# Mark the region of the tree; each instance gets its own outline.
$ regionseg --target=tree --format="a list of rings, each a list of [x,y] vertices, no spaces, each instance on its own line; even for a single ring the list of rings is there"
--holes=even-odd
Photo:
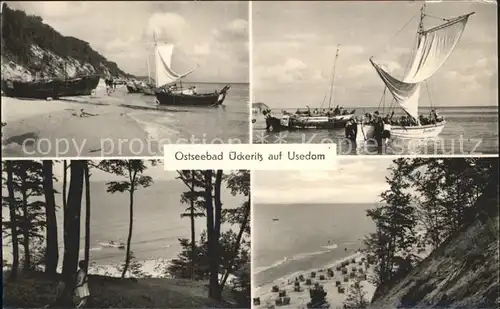
[[[416,242],[415,231],[416,221],[415,208],[411,203],[412,199],[411,194],[405,191],[410,187],[405,168],[407,165],[407,160],[402,158],[394,160],[394,165],[390,167],[391,177],[385,179],[391,188],[385,191],[380,195],[384,204],[375,209],[367,210],[367,215],[372,218],[376,225],[376,232],[369,235],[365,241],[367,249],[368,256],[373,258],[376,263],[376,283],[383,284],[392,280],[396,272],[399,260],[397,256],[411,259],[413,257],[407,254]]]
[[[250,208],[251,204],[250,185],[250,171],[246,170],[241,170],[231,174],[227,180],[228,184],[228,188],[230,188],[233,195],[242,194],[249,199],[240,207],[235,209],[225,209],[224,215],[227,217],[230,223],[237,223],[241,226],[233,249],[233,259],[230,260],[229,266],[222,279],[221,285],[221,289],[223,289],[229,276],[233,270],[233,264],[237,257],[239,252],[244,233],[250,234]]]
[[[13,161],[6,160],[5,163],[7,175],[7,179],[6,181],[8,192],[8,197],[7,202],[8,202],[10,221],[10,225],[12,244],[13,255],[12,270],[8,280],[12,281],[17,279],[18,270],[19,266],[19,250],[17,230],[16,217],[16,200],[14,191],[13,174]]]
[[[199,210],[204,210],[203,191],[197,190],[198,189],[203,188],[203,184],[201,171],[191,170],[185,170],[181,171],[177,171],[179,175],[178,179],[182,180],[184,184],[188,187],[189,191],[185,192],[181,195],[181,202],[186,203],[190,205],[180,217],[189,217],[191,222],[191,269],[190,271],[192,280],[195,280],[196,256],[197,252],[196,245],[195,219],[198,217],[204,217],[205,213]]]
[[[71,160],[70,167],[70,179],[67,203],[64,212],[64,254],[62,275],[65,282],[65,289],[62,296],[65,302],[70,303],[72,293],[74,290],[74,274],[77,269],[79,255],[80,241],[80,222],[81,206],[83,191],[84,174],[86,163],[84,160]]]
[[[43,183],[45,199],[46,219],[47,223],[46,230],[46,245],[45,268],[45,272],[52,275],[55,275],[57,271],[58,260],[59,256],[58,248],[56,208],[54,193],[55,193],[53,182],[53,164],[52,160],[43,160]]]
[[[125,262],[121,277],[124,278],[129,266],[131,255],[131,243],[133,228],[134,200],[134,194],[137,189],[150,186],[153,182],[152,177],[142,175],[147,169],[147,168],[143,160],[104,160],[99,163],[99,168],[107,172],[120,176],[126,177],[127,180],[123,181],[112,181],[107,183],[107,191],[112,193],[121,192],[119,193],[128,192],[129,194],[129,226]],[[154,160],[151,164],[155,164]]]
[[[86,209],[85,218],[85,242],[84,259],[86,262],[86,267],[85,271],[88,272],[88,267],[90,263],[90,226],[91,208],[90,181],[89,162],[87,161],[84,168],[85,192]]]
[[[366,292],[365,292],[361,283],[361,280],[358,278],[351,284],[349,288],[347,297],[345,301],[344,302],[344,308],[361,309],[365,308],[369,305],[368,301],[366,297]]]

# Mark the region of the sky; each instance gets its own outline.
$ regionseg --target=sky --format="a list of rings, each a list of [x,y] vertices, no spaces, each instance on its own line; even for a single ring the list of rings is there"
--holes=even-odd
[[[27,14],[40,15],[45,22],[64,35],[75,37],[90,43],[91,47],[111,61],[115,61],[123,71],[136,75],[147,76],[147,56],[152,55],[153,31],[157,33],[158,40],[173,43],[175,47],[172,62],[173,70],[183,74],[199,65],[198,69],[185,79],[189,81],[208,82],[248,82],[249,71],[248,18],[248,2],[209,2],[187,1],[176,2],[160,1],[156,2],[130,1],[103,2],[77,1],[71,2],[51,1],[49,2],[7,2],[10,7],[24,10]]]
[[[173,171],[165,171],[164,168],[163,162],[161,161],[154,166],[148,161],[146,161],[147,170],[143,174],[143,175],[152,177],[154,181],[165,181],[174,180],[178,176],[177,172]],[[117,176],[100,170],[95,168],[91,168],[91,181],[101,181],[105,182],[112,181],[122,181],[125,179],[121,176]],[[55,162],[53,169],[54,175],[58,180],[62,182],[63,177],[64,166],[62,162]],[[101,161],[95,160],[92,162],[97,165]],[[69,182],[70,176],[69,169],[67,176]],[[68,159],[68,166],[70,163]]]
[[[319,203],[375,203],[380,201],[379,194],[389,188],[384,178],[389,175],[387,168],[391,165],[392,159],[386,158],[349,158],[341,157],[338,163],[338,169],[334,171],[253,171],[253,177],[252,192],[254,203],[259,204],[276,204]]]
[[[319,107],[329,89],[337,45],[341,45],[335,72],[334,93],[331,104],[349,107],[377,107],[385,87],[368,60],[371,56],[397,76],[401,76],[410,59],[410,52],[414,43],[422,2],[406,1],[374,2],[304,2],[295,1],[291,2],[252,2],[252,26],[253,102],[264,102],[272,108],[315,106]],[[473,11],[460,41],[446,63],[430,81],[429,88],[433,106],[452,106],[497,105],[498,70],[497,43],[497,4],[489,3],[444,1],[440,3],[428,3],[426,11],[429,15],[448,18],[462,15]],[[424,27],[428,29],[442,22],[433,17],[424,19]],[[428,94],[423,92],[421,106],[430,106]]]

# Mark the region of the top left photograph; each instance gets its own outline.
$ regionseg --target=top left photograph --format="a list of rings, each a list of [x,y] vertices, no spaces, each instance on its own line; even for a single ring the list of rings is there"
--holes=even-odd
[[[1,6],[1,28],[2,48],[1,59],[2,156],[10,158],[37,157],[162,157],[164,146],[170,144],[200,144],[249,143],[249,2],[204,2],[192,1],[174,2],[166,1],[144,2],[122,1],[26,2],[6,1]]]

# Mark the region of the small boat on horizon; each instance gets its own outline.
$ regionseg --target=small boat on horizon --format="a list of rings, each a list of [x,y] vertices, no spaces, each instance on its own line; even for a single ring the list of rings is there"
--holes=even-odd
[[[277,218],[273,218],[273,221],[279,221],[279,219]]]
[[[102,246],[108,247],[112,247],[120,249],[125,249],[125,243],[121,242],[117,242],[110,240],[112,241],[110,241],[106,243],[101,243]]]

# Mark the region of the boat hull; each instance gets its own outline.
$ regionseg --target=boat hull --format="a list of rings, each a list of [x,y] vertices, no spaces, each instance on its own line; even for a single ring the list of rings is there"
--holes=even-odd
[[[126,86],[128,93],[141,93],[140,89],[137,88],[129,85],[126,85]]]
[[[65,80],[57,80],[38,82],[30,82],[14,81],[6,82],[3,90],[6,96],[13,97],[26,98],[41,99],[54,98],[73,96],[91,95],[93,91],[97,88],[100,79],[99,76],[85,76],[87,77],[76,78]]]
[[[268,131],[291,130],[325,129],[334,129],[343,128],[349,119],[351,119],[353,115],[345,115],[345,120],[343,119],[339,120],[334,117],[322,116],[302,116],[296,117],[285,115],[281,119],[273,116],[266,117],[266,126]]]
[[[175,106],[185,106],[208,107],[216,107],[222,104],[226,97],[229,86],[225,86],[220,92],[209,93],[199,94],[187,94],[178,92],[166,91],[156,91],[155,93],[157,100],[158,104],[162,105]]]
[[[391,126],[390,132],[391,138],[412,139],[423,139],[437,137],[441,133],[444,128],[446,122],[443,121],[436,124],[427,125],[421,126],[409,126],[405,127],[401,126]],[[364,125],[358,124],[357,140],[360,141],[374,138],[374,125]]]
[[[431,138],[436,137],[441,133],[444,128],[446,122],[444,121],[438,123],[429,125],[419,126],[408,126],[410,127],[392,126],[391,129],[391,135],[392,137],[408,139],[416,139]]]

